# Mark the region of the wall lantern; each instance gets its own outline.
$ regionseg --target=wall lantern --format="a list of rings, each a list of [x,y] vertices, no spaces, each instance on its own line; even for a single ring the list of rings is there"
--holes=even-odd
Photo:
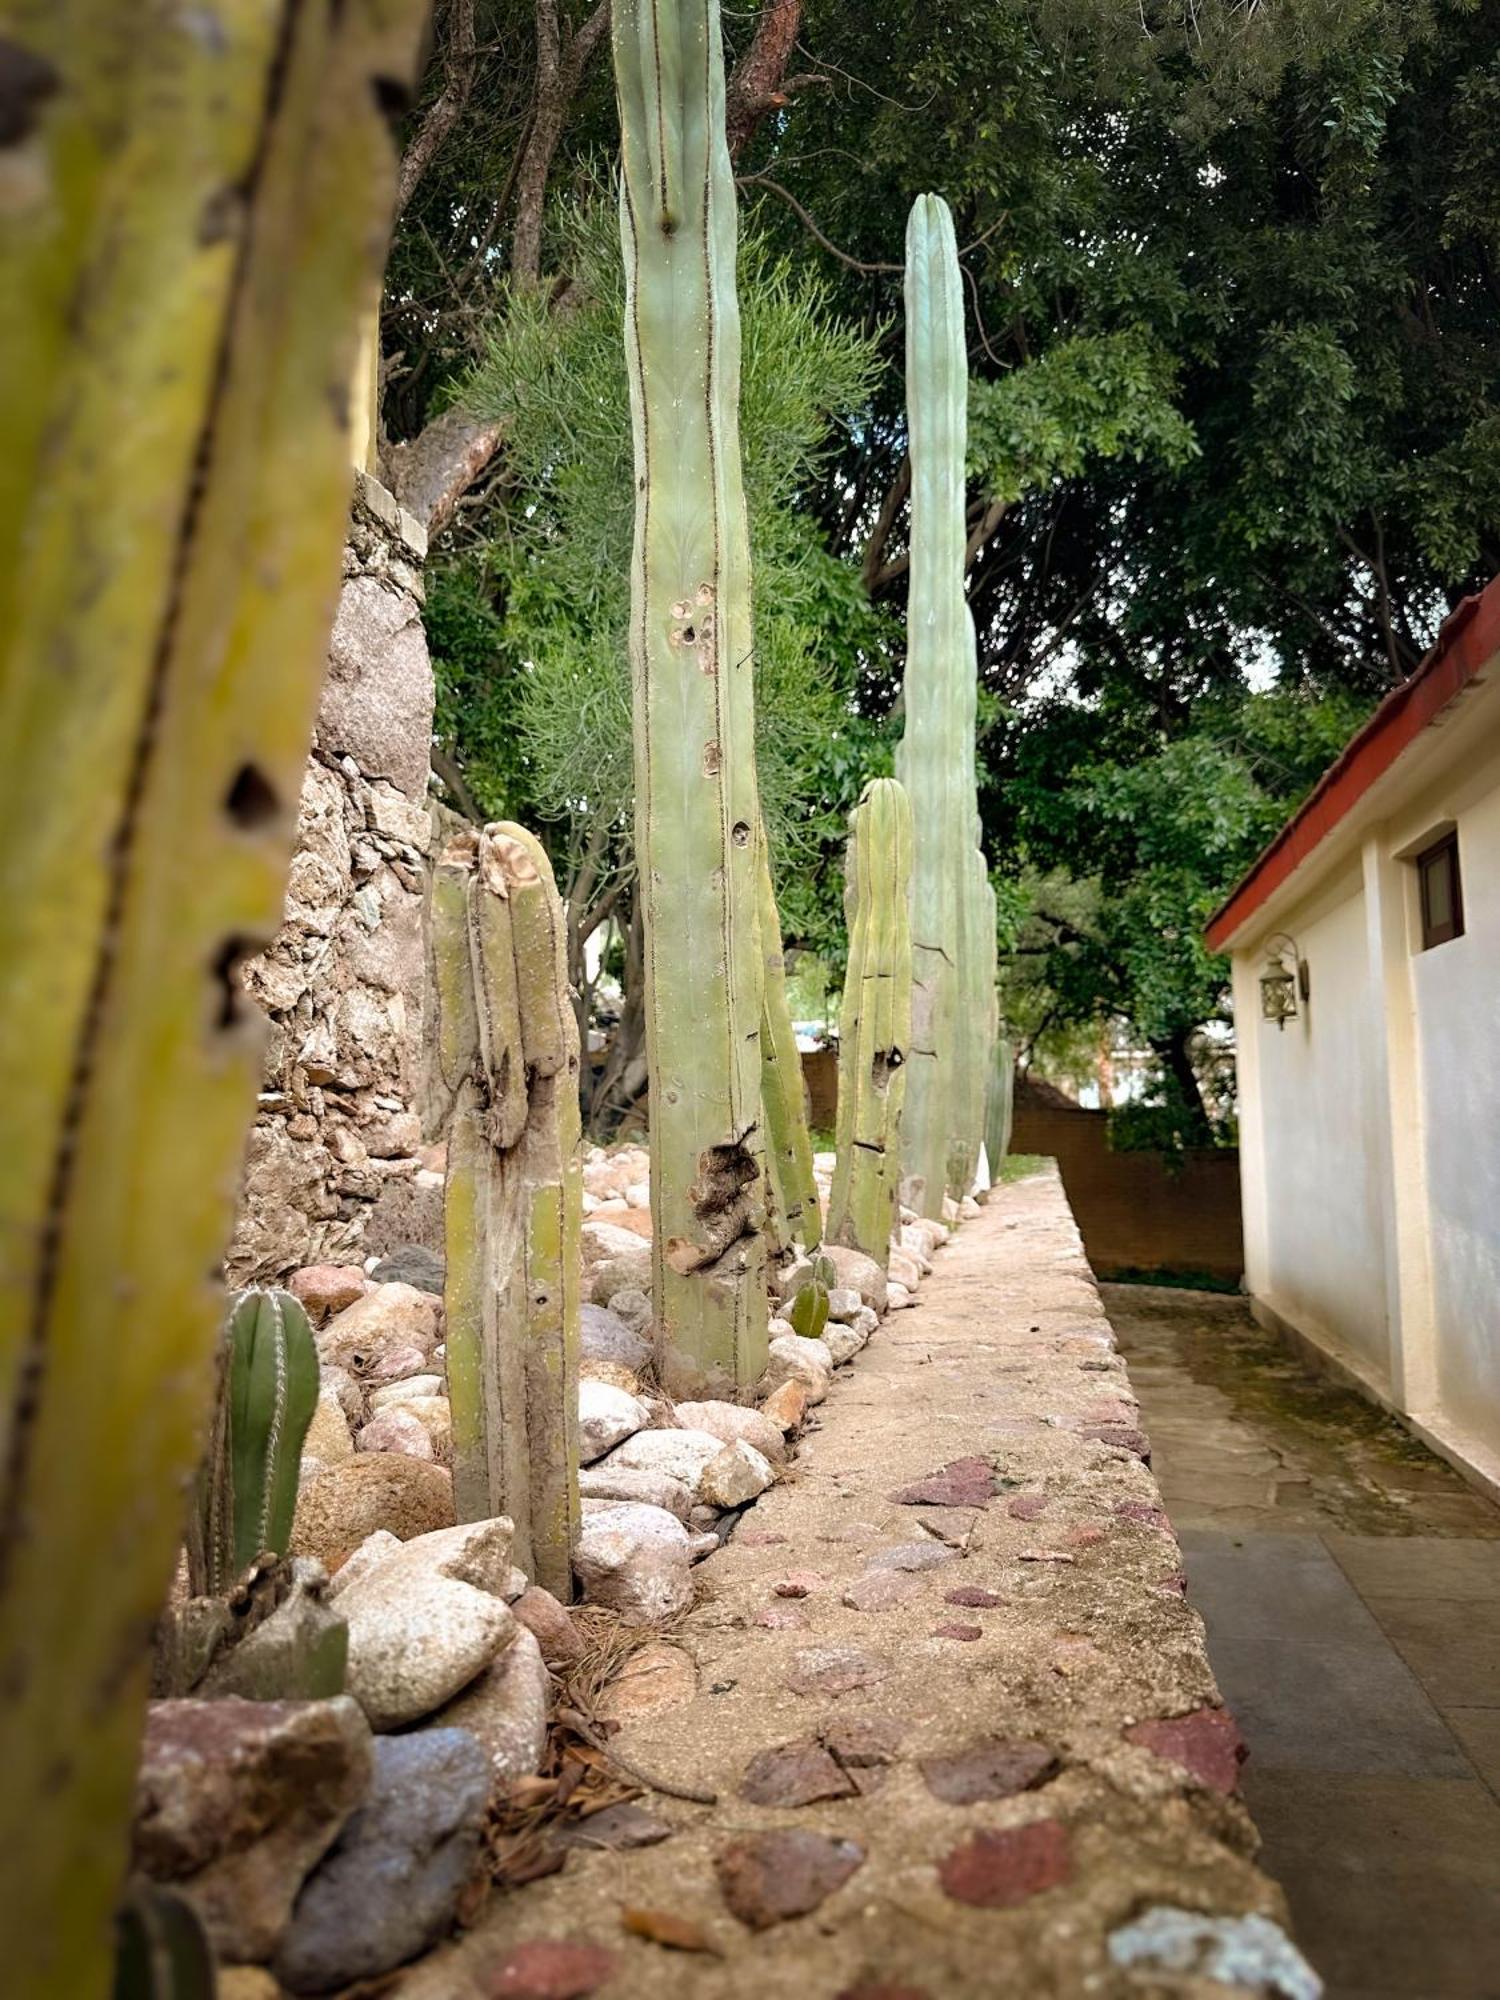
[[[1280,1030],[1299,1014],[1298,995],[1304,1004],[1310,999],[1310,971],[1295,942],[1288,934],[1276,934],[1267,942],[1267,964],[1260,981],[1262,1014],[1264,1019],[1275,1022]]]

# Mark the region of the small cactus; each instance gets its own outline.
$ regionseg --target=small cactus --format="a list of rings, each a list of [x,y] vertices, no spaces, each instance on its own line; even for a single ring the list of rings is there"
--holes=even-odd
[[[443,854],[434,879],[432,914],[442,1074],[455,1096],[445,1195],[447,1364],[453,1428],[455,1506],[461,1521],[508,1515],[515,1525],[517,1561],[559,1598],[571,1595],[571,1548],[579,1523],[577,1420],[582,1208],[578,1033],[567,987],[564,918],[549,860],[534,836],[511,823],[457,836]]]
[[[761,947],[765,964],[761,1027],[762,1096],[765,1116],[769,1225],[779,1248],[789,1249],[795,1242],[814,1250],[822,1240],[822,1217],[805,1106],[801,1061],[787,997],[779,915],[762,831],[758,889]]]
[[[831,1260],[823,1255],[814,1260],[812,1274],[798,1289],[786,1311],[785,1317],[799,1336],[815,1339],[821,1337],[828,1322],[830,1306],[829,1294],[836,1281],[836,1272]]]
[[[220,1391],[206,1456],[199,1477],[197,1505],[188,1544],[190,1582],[196,1595],[223,1596],[261,1555],[287,1553],[296,1501],[302,1447],[319,1394],[319,1361],[305,1310],[288,1292],[253,1287],[236,1296],[226,1320],[220,1362]]]
[[[886,1268],[900,1182],[900,1131],[911,1030],[912,961],[909,901],[912,858],[912,812],[904,787],[894,779],[870,782],[850,818],[845,898],[849,953],[840,1023],[837,1155],[829,1208],[829,1240],[857,1248]]]

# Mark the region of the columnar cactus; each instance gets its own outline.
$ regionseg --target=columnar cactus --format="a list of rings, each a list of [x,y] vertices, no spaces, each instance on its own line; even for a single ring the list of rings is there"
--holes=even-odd
[[[964,857],[959,973],[960,1004],[954,1026],[954,1090],[949,1100],[950,1121],[947,1192],[958,1201],[973,1189],[984,1131],[994,1043],[998,1032],[996,989],[997,962],[996,899],[982,851],[975,843]]]
[[[923,1214],[940,1220],[945,1189],[963,1160],[954,1138],[981,1109],[964,1102],[959,1071],[963,1011],[968,994],[967,943],[976,928],[970,881],[975,819],[974,739],[977,683],[974,629],[964,593],[967,370],[961,281],[951,217],[945,201],[930,195],[917,198],[908,223],[906,258],[906,355],[911,494],[910,567],[904,734],[897,756],[897,773],[909,793],[914,827],[911,914],[913,962],[912,1034],[903,1123],[903,1188],[906,1200]]]
[[[445,1194],[445,1340],[453,1432],[455,1505],[460,1521],[506,1514],[515,1522],[517,1561],[563,1600],[571,1594],[571,1550],[579,1525],[577,1412],[581,1204],[579,1038],[567,986],[564,918],[549,861],[533,835],[503,822],[450,841],[434,874],[432,920],[441,1072],[454,1097]]]
[[[900,1135],[911,1031],[912,958],[909,904],[913,842],[912,811],[903,785],[883,778],[869,783],[850,818],[845,897],[849,952],[840,1022],[837,1156],[829,1209],[829,1239],[861,1250],[885,1267],[896,1213],[900,1179]]]
[[[0,293],[0,892],[0,1266],[0,1669],[7,1749],[0,1803],[0,1954],[7,2000],[95,2000],[109,1991],[111,1918],[125,1867],[151,1629],[170,1582],[211,1399],[223,1299],[219,1276],[261,1071],[261,1036],[235,967],[275,932],[335,600],[349,498],[348,389],[358,317],[374,298],[395,177],[386,104],[414,67],[422,0],[120,7],[117,0],[7,8]]]
[[[251,1288],[236,1295],[227,1317],[223,1339],[219,1396],[188,1538],[189,1580],[196,1596],[224,1596],[261,1554],[286,1555],[294,1516],[303,1443],[319,1397],[319,1357],[306,1314],[297,1300],[280,1289]]]
[[[797,1243],[815,1249],[822,1241],[822,1218],[805,1105],[802,1067],[786,993],[785,967],[775,895],[762,835],[762,860],[759,872],[759,914],[764,973],[761,1037],[762,1095],[766,1125],[766,1159],[772,1228],[781,1249]]]
[[[986,1147],[992,1180],[1000,1177],[1001,1164],[1009,1150],[1013,1113],[1015,1051],[1010,1041],[1000,1036],[994,1043],[991,1072],[987,1100]]]
[[[757,916],[759,813],[755,770],[749,552],[738,430],[739,360],[735,193],[725,137],[723,61],[718,0],[618,0],[611,19],[622,138],[621,223],[627,286],[626,346],[635,439],[636,510],[631,637],[635,743],[636,849],[645,926],[654,1290],[660,1375],[673,1392],[742,1386],[758,1378],[766,1361],[765,1198],[761,1097],[762,957]]]

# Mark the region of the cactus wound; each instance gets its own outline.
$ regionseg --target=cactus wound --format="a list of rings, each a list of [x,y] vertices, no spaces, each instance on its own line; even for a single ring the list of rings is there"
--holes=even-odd
[[[756,1233],[758,1209],[755,1197],[759,1176],[758,1164],[744,1140],[710,1148],[699,1156],[698,1172],[688,1191],[701,1234],[695,1239],[674,1235],[666,1245],[666,1258],[672,1269],[682,1276],[700,1272],[723,1259],[739,1239]]]

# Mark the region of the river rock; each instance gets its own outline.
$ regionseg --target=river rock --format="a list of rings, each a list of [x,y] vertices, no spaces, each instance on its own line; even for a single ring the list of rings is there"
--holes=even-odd
[[[888,1287],[886,1311],[895,1311],[912,1306],[914,1302],[912,1295],[907,1287],[894,1281],[889,1281]]]
[[[335,1397],[352,1431],[358,1428],[365,1420],[366,1406],[364,1390],[345,1369],[334,1365],[323,1365],[320,1372],[320,1393],[330,1393]]]
[[[336,1600],[340,1594],[354,1583],[367,1576],[382,1562],[406,1545],[388,1530],[376,1530],[351,1552],[329,1584],[328,1593],[331,1600]]]
[[[611,1470],[644,1470],[662,1474],[687,1486],[697,1500],[705,1499],[699,1487],[705,1467],[725,1448],[721,1440],[707,1433],[689,1429],[640,1430],[611,1452],[606,1463]]]
[[[586,1518],[573,1557],[575,1571],[589,1598],[641,1623],[656,1623],[687,1609],[695,1597],[691,1577],[691,1547],[688,1531],[675,1515],[654,1506],[620,1504]]]
[[[773,1463],[782,1463],[786,1455],[784,1437],[777,1423],[761,1410],[724,1401],[677,1402],[674,1414],[686,1428],[702,1431],[727,1443],[742,1439]]]
[[[774,1484],[775,1474],[772,1465],[758,1450],[744,1439],[737,1439],[721,1448],[717,1456],[705,1466],[700,1476],[697,1489],[700,1500],[720,1509],[729,1510],[746,1505]]]
[[[405,1381],[419,1375],[432,1365],[442,1363],[444,1350],[441,1344],[429,1353],[416,1345],[405,1345],[393,1348],[378,1359],[360,1378],[371,1389],[381,1385]]]
[[[865,1339],[853,1326],[830,1320],[827,1324],[821,1337],[835,1367],[846,1365],[859,1353],[865,1344]]]
[[[641,1325],[649,1323],[650,1303],[643,1293],[639,1296],[645,1308],[644,1317],[628,1320],[610,1307],[590,1302],[584,1303],[580,1310],[580,1351],[583,1360],[602,1361],[620,1364],[635,1372],[645,1367],[652,1357],[650,1344],[640,1331]]]
[[[324,1385],[320,1392],[303,1444],[303,1460],[315,1459],[325,1467],[353,1457],[354,1443],[349,1424],[335,1390]]]
[[[375,1978],[415,1958],[448,1930],[460,1895],[475,1869],[491,1788],[491,1764],[483,1745],[463,1730],[446,1729],[381,1740],[375,1747],[375,1772],[368,1802],[355,1813],[302,1892],[274,1969],[282,1984],[296,1994],[327,1993],[357,1980]]]
[[[438,1253],[422,1244],[405,1244],[381,1258],[368,1275],[378,1284],[399,1282],[442,1299],[445,1283],[445,1259]]]
[[[428,1356],[439,1341],[441,1301],[411,1285],[395,1283],[379,1285],[328,1321],[316,1336],[321,1361],[346,1368],[358,1379],[368,1379],[377,1366],[395,1352],[414,1348]]]
[[[593,1216],[583,1223],[581,1233],[581,1247],[584,1266],[588,1268],[613,1258],[634,1256],[642,1250],[642,1241],[634,1230],[622,1227],[611,1221]]]
[[[599,1459],[649,1424],[651,1412],[644,1402],[613,1385],[586,1378],[578,1386],[580,1460],[587,1465]]]
[[[317,1265],[303,1268],[292,1274],[287,1284],[288,1291],[301,1303],[315,1327],[362,1298],[369,1287],[365,1274],[359,1266]]]
[[[824,1245],[820,1253],[833,1263],[839,1288],[858,1290],[863,1303],[879,1314],[885,1307],[887,1279],[885,1273],[874,1259],[859,1251],[842,1245]]]
[[[372,1415],[390,1407],[423,1398],[445,1394],[445,1377],[435,1373],[422,1373],[411,1377],[385,1384],[371,1391],[367,1402]]]
[[[291,1552],[314,1557],[333,1573],[356,1547],[378,1529],[386,1529],[403,1541],[452,1524],[454,1517],[451,1475],[445,1468],[393,1453],[357,1453],[352,1459],[331,1467],[299,1492],[291,1539]]]
[[[638,1366],[645,1367],[653,1354],[650,1339],[653,1314],[649,1280],[644,1286],[625,1288],[611,1295],[608,1300],[608,1311],[642,1337],[646,1352]]]
[[[448,1530],[406,1545],[340,1593],[336,1604],[349,1626],[348,1688],[376,1730],[389,1730],[432,1714],[478,1676],[517,1635],[516,1622],[500,1594],[509,1576],[510,1522],[499,1520]]]
[[[393,1413],[405,1411],[423,1426],[431,1442],[434,1459],[441,1464],[452,1464],[452,1423],[450,1401],[444,1393],[413,1398],[388,1408]]]
[[[369,1453],[398,1453],[420,1461],[435,1462],[437,1455],[427,1428],[404,1404],[381,1409],[360,1431],[357,1442],[359,1451]]]
[[[772,1338],[769,1343],[767,1367],[761,1383],[762,1390],[768,1394],[790,1381],[802,1385],[809,1403],[821,1402],[826,1395],[833,1369],[832,1357],[826,1343],[805,1339],[789,1331]]]
[[[567,1666],[580,1658],[585,1650],[584,1640],[568,1609],[549,1592],[539,1586],[529,1584],[511,1605],[513,1616],[536,1637],[544,1660],[551,1666]]]
[[[807,1389],[802,1382],[789,1379],[767,1396],[762,1408],[763,1414],[776,1425],[785,1438],[795,1435],[801,1428],[805,1420],[808,1403]]]
[[[537,1773],[545,1753],[552,1681],[536,1635],[523,1625],[490,1666],[423,1726],[464,1728],[488,1751],[496,1781],[505,1783]]]
[[[903,1285],[909,1292],[918,1289],[923,1273],[918,1260],[901,1250],[893,1248],[889,1251],[887,1273],[888,1283],[893,1282]]]
[[[633,1502],[663,1508],[686,1522],[694,1505],[694,1492],[683,1482],[664,1473],[621,1467],[607,1462],[583,1468],[578,1476],[581,1499]]]
[[[618,1294],[627,1291],[648,1293],[652,1283],[652,1247],[629,1231],[611,1230],[612,1234],[631,1246],[629,1250],[610,1255],[593,1264],[585,1263],[584,1272],[587,1295],[594,1303],[605,1304],[619,1314]]]
[[[364,1799],[372,1777],[372,1748],[368,1726],[354,1701],[341,1697],[328,1701],[266,1702],[235,1699],[164,1701],[150,1705],[138,1772],[132,1840],[134,1865],[154,1880],[172,1884],[192,1901],[220,1958],[251,1961],[269,1959],[283,1935],[303,1881]]]
[[[859,1292],[854,1287],[836,1286],[829,1290],[829,1319],[848,1323],[864,1306]]]

